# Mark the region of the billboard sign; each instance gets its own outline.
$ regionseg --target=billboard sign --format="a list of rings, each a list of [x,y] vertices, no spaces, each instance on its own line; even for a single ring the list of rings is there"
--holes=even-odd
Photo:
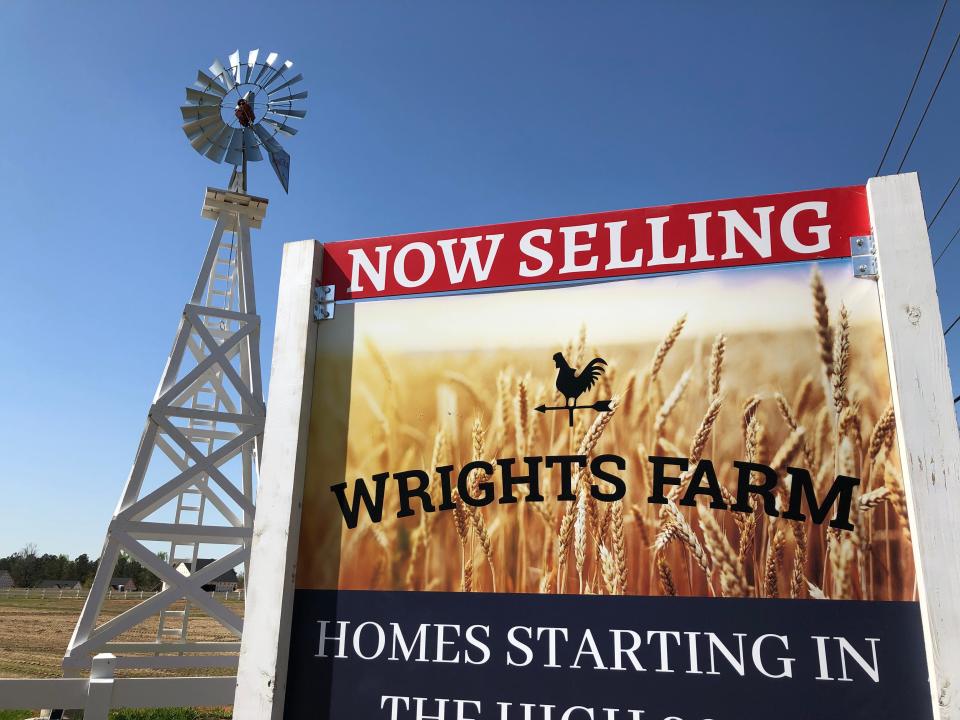
[[[297,477],[288,479],[292,535],[280,554],[291,562],[291,580],[282,593],[278,686],[271,712],[289,717],[481,720],[594,720],[933,717],[915,549],[880,292],[851,259],[851,239],[871,236],[867,189],[850,187],[326,244],[318,283],[335,288],[337,314],[314,328],[295,444]],[[251,594],[260,582],[253,560]]]

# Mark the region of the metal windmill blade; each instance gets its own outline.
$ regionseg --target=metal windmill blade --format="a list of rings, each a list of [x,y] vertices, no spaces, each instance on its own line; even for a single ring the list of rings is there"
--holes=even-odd
[[[294,64],[289,60],[280,61],[278,53],[270,52],[263,59],[259,50],[254,48],[243,59],[239,49],[230,54],[225,64],[216,58],[207,71],[198,69],[197,80],[186,91],[186,104],[180,107],[184,122],[182,129],[196,151],[215,162],[233,165],[244,192],[246,188],[246,163],[261,161],[266,154],[284,190],[288,191],[290,157],[278,140],[278,135],[292,137],[298,131],[290,122],[305,118],[306,112],[295,105],[308,97],[308,91],[294,92],[294,86],[302,81],[303,75],[290,72]]]

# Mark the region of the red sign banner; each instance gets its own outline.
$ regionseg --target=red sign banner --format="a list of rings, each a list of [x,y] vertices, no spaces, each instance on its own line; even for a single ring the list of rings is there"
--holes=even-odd
[[[337,301],[622,277],[752,265],[850,257],[850,236],[870,234],[870,222],[864,186],[847,187],[587,214],[574,216],[326,243],[321,283],[334,286]]]

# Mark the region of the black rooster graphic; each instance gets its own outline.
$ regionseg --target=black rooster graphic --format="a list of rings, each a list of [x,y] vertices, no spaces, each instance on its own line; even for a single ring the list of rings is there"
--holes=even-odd
[[[543,405],[537,406],[536,410],[543,413],[549,410],[567,410],[569,426],[573,427],[573,411],[579,409],[592,409],[596,411],[610,411],[610,400],[600,400],[591,405],[580,406],[576,404],[577,399],[594,385],[604,372],[606,363],[604,359],[598,357],[593,359],[578,373],[567,362],[561,352],[557,352],[552,356],[558,371],[556,382],[556,388],[565,397],[565,405],[561,407],[550,407]]]
[[[556,382],[557,389],[565,398],[565,404],[569,407],[571,399],[575,406],[577,398],[592,387],[604,372],[605,360],[599,357],[591,360],[579,374],[568,364],[561,353],[557,352],[552,356],[558,371]]]

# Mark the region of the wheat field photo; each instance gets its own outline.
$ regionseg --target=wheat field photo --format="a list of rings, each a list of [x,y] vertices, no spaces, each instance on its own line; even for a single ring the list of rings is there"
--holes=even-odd
[[[915,600],[915,573],[876,285],[853,277],[848,261],[829,261],[498,293],[366,302],[353,305],[345,340],[319,344],[311,439],[302,511],[297,583],[298,588],[889,600]],[[454,489],[452,510],[424,512],[398,519],[398,495],[388,483],[380,523],[363,511],[355,528],[345,525],[330,486],[387,472],[421,468],[431,474],[430,495],[440,505],[440,483],[434,468],[479,460],[572,454],[593,457],[607,452],[625,458],[626,496],[610,503],[592,497],[589,467],[575,471],[574,501],[560,501],[557,470],[540,467],[541,502],[526,502],[521,484],[518,503],[470,507]],[[750,513],[714,510],[702,495],[695,508],[677,504],[690,474],[667,491],[667,504],[651,504],[651,455],[689,458],[691,470],[701,458],[714,463],[727,505],[734,505],[737,460],[766,464],[779,474],[777,508],[785,508],[789,466],[809,470],[820,498],[839,474],[859,478],[851,513],[852,531],[767,515],[753,494]],[[536,412],[538,406],[561,407],[566,401],[557,388],[556,352],[575,370],[602,357],[596,383],[577,400],[578,406],[600,402],[607,411],[577,411],[570,427],[566,411]],[[473,470],[471,488],[500,477]],[[330,396],[340,394],[342,407],[331,405]]]

